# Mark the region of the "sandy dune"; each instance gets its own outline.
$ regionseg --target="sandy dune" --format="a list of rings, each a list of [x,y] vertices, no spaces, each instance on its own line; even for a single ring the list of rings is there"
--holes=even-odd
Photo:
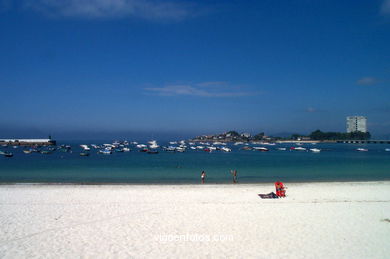
[[[48,258],[69,258],[146,257],[151,258],[172,257],[181,258],[204,257],[223,258],[227,257],[246,258],[250,257],[273,258],[388,258],[390,251],[390,182],[370,182],[366,183],[316,183],[288,184],[288,198],[275,200],[262,200],[256,194],[273,191],[273,184],[248,185],[101,185],[0,185],[0,257],[11,258],[43,257]]]

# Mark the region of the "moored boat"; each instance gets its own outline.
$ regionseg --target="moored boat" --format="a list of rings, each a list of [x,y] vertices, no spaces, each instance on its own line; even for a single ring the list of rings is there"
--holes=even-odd
[[[231,152],[232,150],[231,149],[226,147],[222,147],[221,150],[225,152]]]
[[[300,151],[307,151],[307,149],[303,147],[292,147],[291,150]]]
[[[268,148],[262,147],[253,147],[254,150],[262,152],[267,152],[270,150]]]
[[[5,157],[13,157],[13,153],[9,152],[6,152],[0,151],[0,155],[3,155]]]

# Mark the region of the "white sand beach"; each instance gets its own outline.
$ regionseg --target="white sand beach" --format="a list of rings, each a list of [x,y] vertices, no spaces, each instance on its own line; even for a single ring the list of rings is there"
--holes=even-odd
[[[287,197],[283,199],[261,200],[257,194],[274,191],[273,184],[233,185],[68,185],[0,185],[0,258],[73,258],[77,257],[92,258],[123,257],[148,258],[201,258],[205,257],[220,258],[353,258],[390,258],[390,182],[358,182],[354,183],[288,183]]]

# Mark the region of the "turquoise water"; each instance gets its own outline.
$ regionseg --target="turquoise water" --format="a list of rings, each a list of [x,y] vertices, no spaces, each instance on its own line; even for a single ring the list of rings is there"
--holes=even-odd
[[[369,145],[335,144],[302,145],[310,149],[314,147],[322,149],[321,153],[275,150],[279,147],[290,147],[295,145],[286,145],[266,146],[271,150],[267,152],[251,151],[240,150],[238,146],[230,146],[233,152],[225,153],[218,151],[210,153],[190,150],[183,153],[171,153],[162,151],[158,154],[148,154],[140,152],[134,147],[131,152],[117,153],[110,155],[98,155],[94,149],[89,157],[80,156],[79,143],[72,143],[73,154],[57,151],[49,155],[36,153],[24,154],[21,147],[14,149],[10,147],[0,149],[14,153],[14,157],[10,158],[0,156],[0,182],[5,183],[13,182],[18,183],[24,182],[31,183],[53,182],[59,183],[200,183],[200,174],[203,169],[207,174],[206,183],[222,183],[231,182],[230,170],[234,169],[238,170],[238,180],[242,183],[272,182],[278,179],[290,182],[319,181],[347,181],[390,180],[390,152],[386,152],[384,148],[390,148],[390,145],[373,144]],[[368,148],[370,152],[357,152],[356,148]]]

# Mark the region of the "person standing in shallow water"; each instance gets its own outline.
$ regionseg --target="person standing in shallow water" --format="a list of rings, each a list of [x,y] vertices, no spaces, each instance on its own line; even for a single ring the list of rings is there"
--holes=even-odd
[[[233,183],[237,183],[237,170],[231,170],[230,173],[232,174],[233,178]]]
[[[201,181],[203,185],[205,182],[206,175],[205,171],[202,171],[201,176]]]

